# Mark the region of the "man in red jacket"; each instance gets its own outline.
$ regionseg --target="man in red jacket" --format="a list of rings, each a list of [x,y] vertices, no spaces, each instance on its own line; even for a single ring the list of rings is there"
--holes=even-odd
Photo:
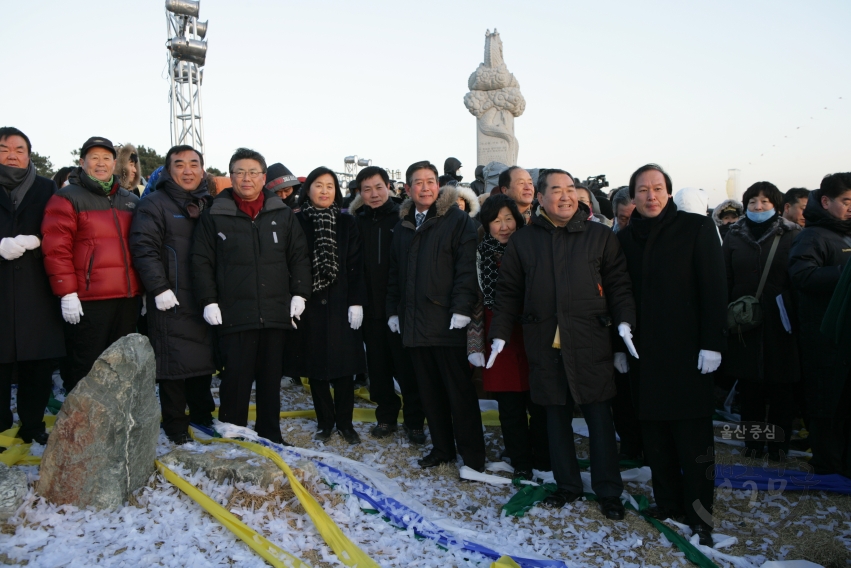
[[[113,175],[116,153],[113,143],[102,137],[91,137],[81,148],[80,166],[69,175],[70,185],[63,188],[48,201],[42,224],[44,264],[54,294],[61,298],[62,315],[66,322],[66,347],[69,359],[63,382],[67,393],[90,371],[95,361],[106,348],[121,337],[135,331],[142,285],[132,263],[128,243],[129,230],[138,197],[119,186],[119,180]]]

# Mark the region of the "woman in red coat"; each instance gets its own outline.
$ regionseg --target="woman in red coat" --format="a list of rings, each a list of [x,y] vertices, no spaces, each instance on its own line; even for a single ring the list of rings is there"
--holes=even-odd
[[[532,468],[547,472],[551,469],[546,424],[546,414],[543,407],[532,402],[529,391],[529,369],[520,322],[515,325],[510,339],[491,369],[484,368],[489,349],[484,346],[484,339],[488,334],[493,314],[492,310],[501,260],[511,235],[524,226],[524,220],[513,200],[504,194],[497,194],[488,198],[482,206],[480,216],[482,237],[477,250],[477,268],[480,298],[473,321],[468,328],[468,358],[472,365],[482,367],[484,390],[491,393],[497,401],[506,452],[515,470],[515,476],[529,481],[532,477]]]

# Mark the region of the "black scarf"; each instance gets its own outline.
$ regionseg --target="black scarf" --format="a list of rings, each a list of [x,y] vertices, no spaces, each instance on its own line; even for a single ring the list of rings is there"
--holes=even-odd
[[[315,242],[312,259],[313,292],[319,291],[329,286],[336,281],[339,271],[338,253],[336,239],[336,225],[339,208],[336,201],[327,209],[316,209],[309,200],[304,203],[302,210],[312,222],[314,232]]]
[[[31,160],[26,168],[18,168],[2,165],[0,165],[0,186],[8,192],[14,208],[22,202],[27,192],[33,184],[36,176],[36,171],[33,163]]]
[[[779,213],[776,210],[774,216],[761,223],[758,223],[745,216],[745,223],[751,234],[754,240],[758,243],[764,234],[777,225],[777,221],[779,217]]]
[[[168,173],[165,169],[156,183],[156,190],[162,191],[172,199],[184,213],[187,218],[197,219],[208,204],[210,198],[206,176],[202,178],[200,184],[195,190],[187,191],[178,185]],[[193,216],[189,211],[191,204],[198,208]]]
[[[650,235],[651,230],[661,222],[670,211],[676,212],[677,210],[672,198],[669,198],[667,203],[658,216],[651,218],[645,218],[639,213],[637,208],[633,211],[629,225],[632,229],[634,235],[639,242],[646,242]]]
[[[508,243],[503,244],[488,233],[478,247],[478,266],[480,285],[483,295],[483,303],[485,307],[490,307],[494,304],[496,284],[498,279],[500,263]]]

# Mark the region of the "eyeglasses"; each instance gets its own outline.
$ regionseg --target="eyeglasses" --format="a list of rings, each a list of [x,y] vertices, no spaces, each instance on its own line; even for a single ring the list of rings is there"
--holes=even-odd
[[[254,170],[248,170],[250,171],[242,170],[236,170],[231,173],[232,177],[238,178],[242,178],[249,177],[252,179],[256,179],[265,172]]]

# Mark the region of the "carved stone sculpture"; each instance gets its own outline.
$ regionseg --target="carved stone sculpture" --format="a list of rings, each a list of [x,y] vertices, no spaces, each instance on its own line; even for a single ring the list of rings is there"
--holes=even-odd
[[[525,102],[516,78],[508,70],[503,59],[502,43],[496,28],[492,34],[488,29],[486,36],[484,61],[470,77],[468,81],[470,92],[465,95],[464,102],[469,112],[477,117],[477,164],[483,165],[496,161],[511,166],[517,163],[519,144],[514,135],[514,118],[521,116],[525,109]]]

